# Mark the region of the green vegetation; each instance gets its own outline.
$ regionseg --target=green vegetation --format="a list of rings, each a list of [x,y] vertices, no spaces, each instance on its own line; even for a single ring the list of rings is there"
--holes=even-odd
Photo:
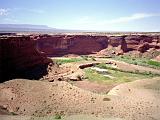
[[[122,56],[115,56],[114,59],[121,61],[122,61],[132,64],[138,65],[145,66],[157,69],[160,69],[160,62],[154,61],[147,58],[137,58],[139,57],[135,58],[131,57],[131,56],[124,55]]]
[[[87,61],[88,60],[88,56],[82,55],[81,57],[82,59]]]
[[[75,62],[86,61],[90,61],[88,60],[92,61],[96,61],[95,57],[91,56],[87,56],[83,55],[81,57],[77,58],[62,58],[54,59],[53,57],[53,59],[57,64],[61,65],[62,64]]]
[[[65,59],[61,58],[63,59],[54,59],[55,62],[60,65],[62,64],[74,62],[78,62],[84,60],[81,58],[63,58]]]
[[[86,69],[85,70],[85,75],[88,80],[100,82],[105,82],[105,80],[109,80],[109,78],[104,76],[100,74],[96,71],[89,68],[88,68]]]
[[[10,112],[12,116],[13,115],[18,115],[16,113],[12,112]]]
[[[62,118],[61,115],[57,114],[56,114],[54,119],[61,119]]]
[[[160,62],[149,60],[148,63],[150,65],[155,66],[159,68],[160,68]]]
[[[96,61],[95,57],[92,56],[90,57],[92,61]]]
[[[107,69],[116,71],[128,73],[137,74],[146,75],[152,77],[156,76],[160,76],[159,74],[151,73],[151,71],[145,72],[141,72],[137,70],[135,71],[127,71],[119,69],[112,67],[112,65],[103,63],[96,65],[98,67],[103,69]]]
[[[87,61],[91,60],[92,61],[96,61],[95,57],[94,56],[90,56],[82,55],[81,58]]]
[[[157,76],[159,75],[155,75],[150,72],[144,72],[142,73],[138,71],[126,71],[120,70],[116,68],[114,68],[110,65],[107,65],[103,63],[96,66],[96,67],[104,69],[105,69],[109,70],[107,72],[103,72],[103,73],[97,71],[89,68],[85,69],[85,75],[88,80],[93,81],[100,83],[112,84],[113,83],[121,83],[128,82],[140,79],[149,78],[154,77],[152,76]],[[108,76],[105,76],[106,75]]]

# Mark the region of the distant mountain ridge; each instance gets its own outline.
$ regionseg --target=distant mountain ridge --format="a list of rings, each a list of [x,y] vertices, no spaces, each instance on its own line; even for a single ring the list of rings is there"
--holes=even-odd
[[[57,31],[66,31],[62,29],[58,29],[50,27],[49,27],[46,25],[39,25],[25,24],[0,24],[0,31],[11,31],[12,32],[19,31],[17,32],[22,31],[52,31],[50,32],[54,31],[52,32]]]
[[[0,32],[43,32],[41,33],[46,32],[53,32],[57,33],[58,31],[58,33],[65,32],[89,32],[86,30],[75,30],[63,29],[53,28],[46,25],[41,25],[25,24],[0,24]]]
[[[27,28],[40,29],[54,29],[50,27],[49,27],[46,25],[39,25],[25,24],[0,24],[0,28]]]

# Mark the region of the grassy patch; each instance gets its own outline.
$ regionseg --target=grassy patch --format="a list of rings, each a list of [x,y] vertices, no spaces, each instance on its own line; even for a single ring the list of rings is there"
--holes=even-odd
[[[95,57],[91,56],[82,55],[81,57],[77,58],[62,58],[54,59],[53,57],[53,59],[57,64],[61,65],[62,64],[75,62],[86,61],[96,61]]]
[[[154,61],[147,58],[137,58],[139,57],[135,58],[134,58],[130,56],[124,55],[122,56],[115,56],[114,59],[121,61],[123,61],[127,63],[138,65],[143,66],[152,67],[150,68],[160,69],[160,62]]]
[[[150,65],[155,66],[159,68],[160,68],[160,62],[149,60],[147,63]]]
[[[145,72],[141,73],[138,71],[133,72],[120,70],[116,68],[111,67],[111,65],[107,65],[102,63],[102,64],[97,65],[96,67],[103,68],[101,69],[106,69],[109,71],[105,73],[100,73],[95,70],[89,68],[85,69],[85,76],[86,76],[88,80],[93,81],[100,83],[112,84],[115,83],[121,83],[128,82],[140,79],[151,78],[155,76],[156,76],[149,72]],[[105,74],[109,76],[104,76]],[[112,77],[109,77],[110,76]]]
[[[63,64],[67,63],[78,62],[84,60],[81,58],[66,58],[64,59],[54,59],[55,62],[60,65]]]
[[[113,65],[103,63],[96,65],[96,66],[103,69],[107,69],[121,72],[129,73],[133,74],[137,74],[151,77],[160,76],[159,74],[155,74],[149,71],[150,72],[141,72],[137,70],[135,71],[125,71],[120,69],[114,68],[111,66]]]
[[[105,80],[109,80],[109,78],[102,75],[97,72],[96,71],[89,68],[85,69],[85,75],[88,80],[93,81],[101,82],[105,82]]]

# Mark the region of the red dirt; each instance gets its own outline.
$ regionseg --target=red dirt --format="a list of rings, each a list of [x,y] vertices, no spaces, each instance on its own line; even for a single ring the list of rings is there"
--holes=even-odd
[[[112,117],[123,118],[127,120],[133,120],[133,118],[137,120],[152,120],[151,118],[159,120],[160,116],[159,117],[160,105],[160,98],[159,85],[160,79],[156,78],[154,79],[140,80],[136,82],[122,84],[114,88],[108,93],[110,95],[104,94],[105,95],[100,94],[96,94],[76,87],[64,81],[59,81],[50,83],[42,81],[20,80],[13,80],[5,82],[0,84],[0,106],[2,106],[10,112],[15,113],[19,115],[38,116],[49,116],[58,114],[63,116],[64,115],[71,115],[82,114],[100,116],[106,117],[110,116]]]
[[[81,81],[77,81],[72,84],[78,87],[83,89],[88,90],[95,93],[100,93],[107,94],[112,88],[116,86],[116,84],[112,84],[108,85],[110,84],[105,85],[103,84],[99,84],[95,82],[92,82],[85,80]]]

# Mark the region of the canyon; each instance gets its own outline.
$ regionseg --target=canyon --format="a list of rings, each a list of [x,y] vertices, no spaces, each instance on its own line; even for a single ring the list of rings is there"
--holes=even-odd
[[[61,118],[76,116],[72,119],[77,119],[77,115],[82,115],[82,120],[85,115],[94,119],[101,119],[110,118],[124,120],[124,119],[131,120],[135,119],[140,120],[144,119],[146,120],[159,119],[160,103],[158,99],[160,98],[159,90],[160,74],[159,68],[160,48],[160,34],[102,34],[98,33],[94,34],[90,33],[76,34],[71,33],[67,34],[31,34],[1,33],[0,38],[0,115],[0,119],[11,119],[15,117],[15,119],[31,119],[38,118],[51,119],[55,116]],[[131,60],[136,64],[124,62],[117,59],[118,58],[127,58],[128,61]],[[147,61],[145,65],[136,63],[143,61],[144,57],[147,57]],[[152,63],[155,66],[149,66],[148,61]]]
[[[47,57],[59,56],[63,56],[71,54],[80,55],[85,55],[94,54],[104,56],[109,56],[113,54],[120,55],[132,51],[137,51],[141,53],[147,52],[149,50],[160,50],[160,36],[158,35],[102,35],[86,34],[78,35],[50,35],[46,34],[38,35],[39,34],[31,35],[21,35],[11,34],[7,35],[1,35],[0,40],[0,74],[1,80],[5,79],[7,80],[15,78],[39,79],[48,73],[47,69],[50,62],[53,64],[53,61]]]

